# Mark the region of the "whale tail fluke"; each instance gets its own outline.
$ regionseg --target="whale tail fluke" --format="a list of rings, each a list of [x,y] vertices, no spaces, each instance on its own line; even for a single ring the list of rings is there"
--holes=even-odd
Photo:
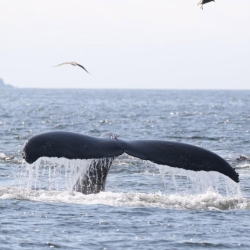
[[[236,182],[239,182],[239,176],[229,163],[216,154],[208,150],[195,146],[183,143],[157,140],[126,140],[118,139],[113,133],[105,133],[99,138],[75,133],[65,132],[50,132],[35,136],[28,140],[23,149],[23,157],[28,163],[32,163],[41,157],[63,157],[69,159],[96,159],[91,164],[87,174],[84,175],[84,178],[81,176],[74,186],[75,190],[80,191],[86,194],[99,192],[104,190],[106,178],[110,167],[114,159],[118,156],[124,153],[141,159],[150,161],[157,164],[189,170],[198,171],[215,171],[227,176]]]

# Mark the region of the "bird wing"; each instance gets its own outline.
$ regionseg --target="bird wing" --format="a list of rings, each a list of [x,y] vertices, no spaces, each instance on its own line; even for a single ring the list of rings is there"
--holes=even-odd
[[[83,66],[77,63],[76,64],[76,65],[82,68],[89,74],[90,74]]]
[[[85,70],[88,74],[90,74],[83,66],[75,62],[65,62],[63,63],[62,63],[58,65],[54,66],[55,67],[63,65],[68,64],[75,66],[77,65],[78,66]]]
[[[196,5],[202,5],[213,1],[215,0],[202,0]]]
[[[61,66],[62,65],[75,63],[73,62],[66,62],[59,64],[53,67]]]

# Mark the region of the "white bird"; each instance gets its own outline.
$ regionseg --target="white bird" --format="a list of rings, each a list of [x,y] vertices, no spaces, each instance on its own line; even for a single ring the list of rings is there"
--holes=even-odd
[[[208,3],[212,1],[216,2],[213,0],[202,0],[196,5],[201,5],[201,9],[203,10],[203,4],[204,4]]]
[[[85,70],[86,72],[90,74],[83,66],[75,62],[66,62],[62,63],[58,65],[55,66],[55,67],[67,64],[69,64],[73,66],[78,66]]]

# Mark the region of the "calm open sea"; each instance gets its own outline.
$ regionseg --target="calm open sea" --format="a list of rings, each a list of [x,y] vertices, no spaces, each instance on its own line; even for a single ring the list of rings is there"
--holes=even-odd
[[[250,91],[200,91],[148,90],[68,90],[14,89],[1,89],[0,96],[0,249],[4,250],[61,248],[67,249],[250,249],[250,121]],[[232,164],[240,175],[240,185],[217,173],[192,172],[160,166],[125,155],[117,158],[113,164],[107,179],[106,191],[98,194],[86,195],[70,192],[70,187],[75,176],[75,165],[65,160],[57,162],[51,161],[51,165],[29,166],[22,162],[22,149],[26,140],[39,133],[58,130],[76,132],[99,137],[103,132],[112,132],[122,139],[157,139],[183,142],[203,147],[217,153]],[[82,161],[82,166],[87,165],[86,161]]]

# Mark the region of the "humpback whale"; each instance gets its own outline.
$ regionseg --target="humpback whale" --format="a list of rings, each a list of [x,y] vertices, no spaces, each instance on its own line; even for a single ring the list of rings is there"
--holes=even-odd
[[[229,163],[216,154],[203,148],[183,143],[170,141],[156,140],[125,140],[118,138],[112,133],[106,133],[98,137],[94,137],[76,133],[59,131],[57,132],[48,132],[37,135],[29,139],[25,144],[23,151],[23,157],[27,163],[32,163],[41,157],[55,157],[59,158],[63,157],[69,159],[93,159],[87,171],[77,179],[74,185],[73,190],[87,194],[97,193],[105,190],[105,184],[108,172],[114,159],[118,156],[124,153],[141,159],[150,161],[157,164],[173,167],[196,171],[215,171],[227,176],[236,182],[239,182],[239,176]]]

